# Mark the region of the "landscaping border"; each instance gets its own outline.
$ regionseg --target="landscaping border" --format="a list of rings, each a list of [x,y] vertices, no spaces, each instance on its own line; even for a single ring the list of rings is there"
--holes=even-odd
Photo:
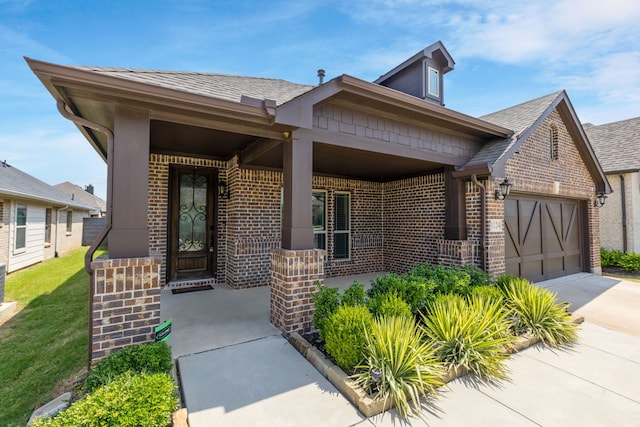
[[[296,332],[292,332],[287,338],[290,343],[326,378],[366,417],[372,417],[393,408],[391,399],[374,399],[363,389],[355,384],[343,370],[328,359],[324,354]],[[540,338],[529,336],[522,336],[517,339],[510,354],[518,352],[540,342]],[[467,370],[461,367],[456,369],[451,369],[443,374],[441,379],[445,384],[467,374]],[[584,322],[584,316],[572,317],[572,323],[580,324]]]

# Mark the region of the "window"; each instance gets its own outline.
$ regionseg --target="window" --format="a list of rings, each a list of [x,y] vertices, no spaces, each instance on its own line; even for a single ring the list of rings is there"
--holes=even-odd
[[[66,233],[71,234],[72,232],[73,219],[72,216],[72,210],[67,210],[66,221]]]
[[[52,220],[52,209],[50,208],[46,208],[45,215],[45,243],[51,243]]]
[[[550,160],[558,160],[559,156],[558,149],[558,130],[555,125],[551,125],[549,129],[549,138]]]
[[[317,249],[326,249],[326,191],[313,191],[312,196],[312,223],[314,234],[314,244]]]
[[[26,245],[27,205],[18,205],[16,211],[16,228],[15,245],[15,249],[25,249]]]
[[[348,193],[336,192],[334,196],[334,259],[338,260],[342,259],[345,260],[350,258],[350,194]]]
[[[439,87],[440,81],[439,76],[439,72],[436,68],[428,67],[427,84],[427,89],[428,95],[439,97]]]

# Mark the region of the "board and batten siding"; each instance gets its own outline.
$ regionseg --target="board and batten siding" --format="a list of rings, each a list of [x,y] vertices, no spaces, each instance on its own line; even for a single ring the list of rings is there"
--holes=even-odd
[[[44,258],[44,245],[45,215],[46,207],[26,201],[15,201],[11,201],[10,216],[10,239],[9,258],[7,268],[7,272],[11,272],[42,261]],[[16,250],[15,246],[16,230],[16,217],[18,204],[27,206],[26,235],[25,247],[20,249]]]

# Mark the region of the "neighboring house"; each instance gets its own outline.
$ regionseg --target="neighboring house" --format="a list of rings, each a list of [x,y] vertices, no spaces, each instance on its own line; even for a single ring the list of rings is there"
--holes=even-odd
[[[73,121],[109,166],[107,227],[110,258],[94,260],[88,267],[92,274],[92,358],[99,358],[119,347],[153,339],[153,327],[159,323],[160,287],[173,288],[222,282],[236,288],[271,285],[271,322],[286,333],[312,329],[313,302],[308,295],[323,278],[381,271],[405,272],[416,263],[475,264],[495,275],[507,272],[541,280],[581,271],[600,273],[597,195],[611,190],[564,90],[478,119],[444,107],[444,74],[454,69],[454,62],[441,42],[435,42],[372,83],[345,74],[323,83],[321,70],[319,85],[300,85],[281,80],[214,74],[58,65],[27,59],[28,64],[57,101],[60,113]],[[504,201],[493,194],[508,176],[512,191]],[[129,313],[139,321],[126,321]]]
[[[102,218],[106,213],[106,202],[94,194],[94,188],[92,184],[87,185],[84,189],[78,185],[77,185],[67,181],[52,186],[53,187],[64,192],[71,196],[71,199],[92,207],[90,214],[90,218]]]
[[[610,183],[614,191],[606,200],[605,204],[600,210],[601,245],[605,248],[640,253],[640,117],[596,126],[589,124],[584,125],[585,130]]]
[[[23,172],[4,161],[0,165],[0,263],[6,263],[8,272],[12,272],[81,247],[83,218],[88,217],[91,207],[73,199],[67,194]]]

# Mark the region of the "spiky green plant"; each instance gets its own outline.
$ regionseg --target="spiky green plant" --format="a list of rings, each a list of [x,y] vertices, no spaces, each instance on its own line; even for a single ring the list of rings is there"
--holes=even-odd
[[[421,414],[421,398],[433,393],[443,384],[441,378],[441,366],[434,356],[432,346],[426,342],[423,332],[411,316],[384,316],[377,319],[365,336],[365,363],[358,366],[359,372],[352,376],[357,384],[374,393],[374,398],[382,398],[386,402],[390,399],[402,417],[407,417]]]
[[[526,328],[528,332],[550,346],[555,347],[572,344],[577,341],[578,336],[576,324],[571,321],[571,316],[567,310],[567,304],[558,303],[556,294],[547,289],[536,286],[524,278],[513,278],[502,288],[505,296],[505,304],[513,313],[518,322]]]
[[[434,347],[436,356],[448,368],[455,368],[462,367],[482,380],[503,379],[508,378],[508,370],[504,362],[506,357],[505,350],[513,345],[514,337],[509,332],[508,312],[504,310],[500,301],[483,295],[473,295],[467,300],[457,295],[441,295],[432,302],[423,316],[423,321],[425,333]]]

